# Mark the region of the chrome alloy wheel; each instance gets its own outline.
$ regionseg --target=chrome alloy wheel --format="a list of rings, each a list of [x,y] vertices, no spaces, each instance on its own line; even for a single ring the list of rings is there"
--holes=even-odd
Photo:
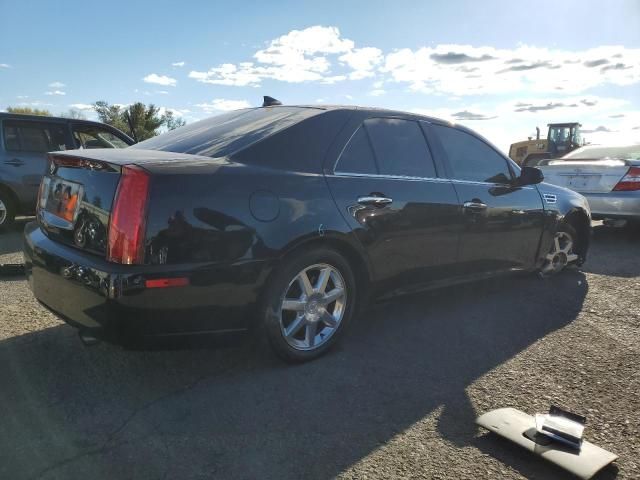
[[[306,268],[298,273],[289,284],[282,298],[279,311],[280,315],[280,326],[282,334],[287,343],[295,349],[307,351],[316,349],[327,341],[337,330],[346,310],[347,294],[345,281],[337,269],[327,264],[316,264]]]
[[[0,225],[2,225],[5,221],[7,217],[7,208],[4,202],[0,199]]]
[[[545,262],[540,271],[542,275],[552,275],[561,271],[570,263],[578,259],[578,255],[572,252],[574,243],[573,238],[567,231],[558,231],[555,235],[551,249],[545,258]]]

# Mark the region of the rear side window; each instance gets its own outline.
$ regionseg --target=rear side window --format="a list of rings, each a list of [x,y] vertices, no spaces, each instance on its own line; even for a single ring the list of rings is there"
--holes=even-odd
[[[438,125],[431,125],[441,142],[451,167],[454,179],[461,180],[491,183],[509,183],[512,178],[506,159],[484,142],[470,134],[454,128]]]
[[[125,148],[129,145],[120,138],[115,135],[108,130],[89,125],[73,125],[72,130],[74,139],[78,148],[90,149],[105,148]]]
[[[299,107],[268,107],[262,108],[246,109],[225,113],[175,129],[132,146],[131,148],[136,148],[174,152],[213,157],[220,157],[232,155],[249,146],[307,119],[324,112],[323,109]]]
[[[366,131],[364,127],[360,127],[352,137],[340,156],[336,169],[336,172],[362,174],[376,174],[378,173],[374,157],[373,151],[369,142]]]
[[[380,174],[396,176],[427,177],[436,177],[436,172],[432,158],[422,130],[417,122],[399,119],[387,118],[375,118],[365,121],[365,125],[374,150]]]
[[[3,133],[5,149],[11,151],[39,152],[41,153],[66,149],[66,138],[64,126],[50,123],[30,122],[19,122],[5,121],[3,124]]]

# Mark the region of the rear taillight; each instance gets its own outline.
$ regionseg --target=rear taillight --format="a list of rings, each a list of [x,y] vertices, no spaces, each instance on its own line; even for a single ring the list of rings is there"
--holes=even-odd
[[[107,254],[108,261],[124,264],[142,264],[144,260],[144,241],[149,185],[149,174],[141,168],[133,165],[123,166],[110,217]]]
[[[635,191],[640,190],[640,167],[630,167],[628,171],[625,175],[616,185],[613,189],[615,191]]]
[[[38,195],[38,200],[37,209],[39,210],[43,209],[46,203],[46,196],[48,193],[48,187],[50,182],[50,178],[45,176],[42,179],[40,183]]]

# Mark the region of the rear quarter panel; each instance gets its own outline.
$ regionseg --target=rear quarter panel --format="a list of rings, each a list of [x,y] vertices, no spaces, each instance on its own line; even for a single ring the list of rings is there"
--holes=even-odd
[[[293,172],[236,164],[229,164],[218,169],[215,174],[203,175],[190,174],[177,176],[159,175],[153,178],[147,228],[147,260],[151,263],[201,263],[218,262],[229,263],[259,260],[271,265],[297,245],[316,238],[337,237],[349,242],[349,228],[337,212],[322,174]]]

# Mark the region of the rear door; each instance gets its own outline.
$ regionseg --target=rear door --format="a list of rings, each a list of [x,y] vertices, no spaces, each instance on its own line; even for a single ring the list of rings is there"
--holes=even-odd
[[[451,181],[440,178],[420,123],[409,119],[376,117],[368,119],[359,125],[342,151],[333,169],[325,176],[339,209],[358,237],[368,253],[376,279],[392,290],[423,283],[446,276],[456,258],[459,224],[457,220],[457,197]]]
[[[429,129],[434,135],[433,141],[438,155],[442,157],[447,166],[448,173],[458,194],[464,226],[460,239],[460,247],[458,255],[460,272],[465,275],[512,269],[529,268],[533,266],[543,228],[544,216],[543,204],[536,186],[514,187],[514,174],[506,158],[481,139],[463,130],[448,126],[432,124]]]
[[[3,120],[3,134],[5,150],[2,168],[11,183],[15,185],[21,202],[28,211],[35,211],[37,193],[41,179],[45,173],[47,152],[64,150],[71,144],[66,123],[39,121],[15,120]]]

